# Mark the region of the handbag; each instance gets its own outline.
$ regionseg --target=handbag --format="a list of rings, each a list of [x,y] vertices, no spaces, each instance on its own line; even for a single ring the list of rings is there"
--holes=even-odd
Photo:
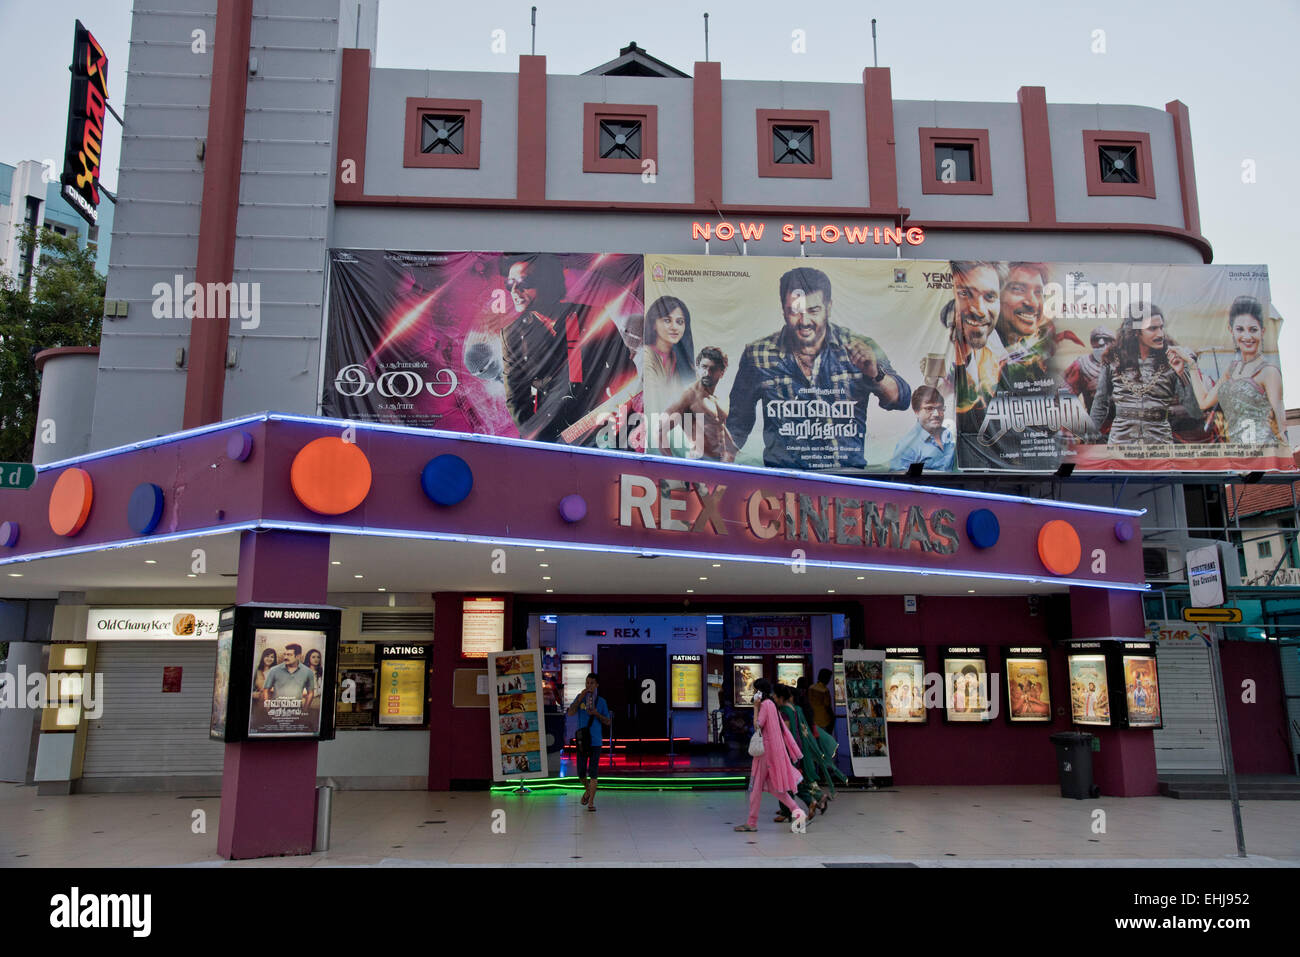
[[[764,748],[761,730],[756,728],[750,740],[748,747],[748,754],[752,757],[761,757],[764,753]]]

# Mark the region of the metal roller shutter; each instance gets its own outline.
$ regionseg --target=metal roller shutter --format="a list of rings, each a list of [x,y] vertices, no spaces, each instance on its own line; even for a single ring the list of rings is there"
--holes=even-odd
[[[1160,697],[1164,727],[1154,732],[1157,771],[1219,773],[1223,770],[1216,710],[1208,649],[1200,640],[1191,641],[1161,642],[1157,651]]]
[[[189,644],[166,642],[102,642],[97,651],[96,670],[102,675],[103,715],[89,723],[82,777],[221,775],[225,749],[208,737],[212,700],[216,647],[215,640]],[[164,666],[178,666],[183,669],[180,693],[162,693]]]

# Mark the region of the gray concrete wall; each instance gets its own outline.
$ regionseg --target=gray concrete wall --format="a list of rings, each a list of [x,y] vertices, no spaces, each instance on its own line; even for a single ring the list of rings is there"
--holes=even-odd
[[[562,200],[693,203],[694,199],[693,81],[688,79],[554,75],[547,78],[547,198]],[[641,175],[628,173],[583,173],[583,137],[584,103],[656,104],[658,161],[654,183],[644,183]]]
[[[894,101],[895,136],[900,205],[911,209],[913,219],[976,221],[1026,221],[1028,216],[1022,130],[1018,104],[922,101]],[[993,191],[992,195],[951,195],[925,194],[922,190],[923,163],[933,165],[933,156],[920,156],[919,128],[988,129],[990,162]],[[930,165],[926,165],[924,175],[930,175]]]
[[[1172,116],[1163,110],[1136,106],[1049,104],[1048,109],[1057,215],[1058,220],[1069,222],[1135,222],[1184,227]],[[1152,153],[1151,161],[1156,190],[1156,198],[1097,196],[1088,196],[1082,130],[1140,131],[1150,133]]]
[[[136,0],[133,10],[118,185],[119,203],[115,209],[106,298],[128,301],[128,318],[104,320],[91,447],[100,449],[180,429],[186,372],[175,364],[176,350],[188,347],[189,319],[155,319],[152,309],[155,283],[194,280],[203,171],[195,146],[206,138],[213,46],[202,53],[193,53],[191,31],[202,28],[210,40],[214,37],[216,0]]]
[[[385,69],[372,71],[368,112],[368,130],[365,161],[365,186],[368,194],[497,198],[513,198],[516,188],[518,81],[516,73],[435,72]],[[479,164],[478,169],[436,169],[408,168],[403,167],[406,109],[408,97],[482,100]]]
[[[90,450],[92,421],[98,372],[98,355],[77,353],[47,358],[42,371],[33,462],[39,465],[81,455]],[[47,432],[46,423],[52,423],[54,441],[46,443]]]
[[[801,206],[868,206],[870,202],[867,173],[865,95],[861,84],[797,83],[778,81],[724,81],[722,85],[723,177],[723,205],[778,204]],[[756,110],[816,109],[829,111],[832,176],[829,180],[758,176],[757,115]]]

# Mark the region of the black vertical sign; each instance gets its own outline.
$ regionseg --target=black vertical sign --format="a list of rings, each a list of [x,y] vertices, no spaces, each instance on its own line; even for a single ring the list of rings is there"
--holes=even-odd
[[[78,19],[76,20],[68,118],[63,172],[61,178],[63,196],[91,226],[96,225],[98,216],[100,167],[108,96],[107,73],[107,57],[102,47]]]

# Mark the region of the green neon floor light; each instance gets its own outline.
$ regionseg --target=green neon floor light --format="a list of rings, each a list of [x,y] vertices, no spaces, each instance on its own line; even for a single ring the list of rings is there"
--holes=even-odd
[[[708,788],[733,788],[746,785],[749,779],[745,776],[677,777],[667,778],[621,777],[612,776],[599,778],[601,790],[651,790],[655,791],[678,790],[690,790]],[[579,790],[583,787],[577,777],[523,779],[514,783],[496,783],[489,788],[493,792],[505,792],[514,791],[521,785],[532,790]]]

